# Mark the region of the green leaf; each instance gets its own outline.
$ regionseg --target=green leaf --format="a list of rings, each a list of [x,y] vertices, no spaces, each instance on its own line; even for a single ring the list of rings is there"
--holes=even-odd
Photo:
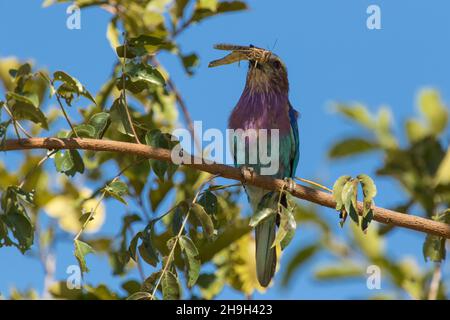
[[[209,300],[213,299],[222,291],[226,280],[218,271],[217,275],[212,273],[204,273],[199,276],[197,283],[201,293],[202,298]]]
[[[193,16],[192,15],[191,21],[196,22],[200,21],[206,18],[219,14],[236,11],[245,10],[247,7],[245,3],[241,1],[227,1],[219,2],[216,0],[199,0],[196,4]]]
[[[357,212],[357,186],[358,180],[354,179],[350,179],[344,186],[342,190],[342,200],[346,211],[357,225],[359,225],[359,216]]]
[[[29,120],[37,124],[40,124],[42,128],[48,130],[48,126],[47,119],[42,111],[35,106],[39,102],[34,101],[28,97],[14,93],[8,92],[6,94],[8,105],[13,115],[16,120]]]
[[[28,104],[32,106],[37,109],[38,109],[39,105],[39,101],[37,96],[38,95],[34,94],[25,95],[12,92],[7,92],[6,95],[5,95],[8,101],[12,101],[21,102],[25,104]]]
[[[179,20],[179,19],[183,17],[184,13],[186,7],[189,2],[189,0],[175,0],[173,6],[171,9],[171,12],[172,18],[174,21],[175,22]]]
[[[398,142],[394,135],[393,135],[391,127],[392,127],[392,115],[391,110],[385,107],[381,107],[378,112],[378,117],[375,128],[375,133],[381,147],[385,149],[391,149],[398,148]]]
[[[428,135],[428,131],[419,121],[412,119],[408,119],[405,124],[406,133],[409,141],[414,143],[419,141],[423,139]]]
[[[328,157],[335,159],[338,158],[342,158],[356,155],[368,152],[373,151],[379,148],[377,144],[362,138],[350,138],[341,141],[332,146],[328,153]]]
[[[219,2],[219,4],[217,8],[217,12],[222,13],[229,12],[233,12],[240,11],[248,9],[248,8],[245,2],[241,1],[221,1],[223,2]]]
[[[197,4],[196,5],[197,9],[206,9],[212,11],[216,11],[218,5],[218,1],[216,0],[197,0]]]
[[[362,218],[361,224],[361,228],[363,232],[366,232],[369,225],[373,219],[374,215],[373,210],[371,209],[369,209]]]
[[[174,247],[175,246],[177,237],[173,236],[175,237],[173,237],[168,240],[167,240],[166,244],[168,249],[169,249],[170,252]]]
[[[277,213],[275,209],[269,208],[262,208],[262,209],[255,213],[251,218],[249,225],[253,228],[257,226],[260,222]]]
[[[203,229],[203,231],[207,238],[211,240],[214,236],[215,234],[214,225],[210,216],[208,215],[203,207],[197,203],[194,203],[191,208],[191,210],[194,215],[201,224]]]
[[[128,186],[123,182],[119,180],[117,180],[112,182],[105,187],[105,190],[108,194],[124,204],[128,204],[127,203],[123,197],[125,195],[128,193]]]
[[[37,74],[37,75],[43,79],[49,88],[50,90],[50,95],[52,98],[56,92],[56,90],[53,85],[52,81],[48,75],[47,72],[42,71],[38,71]]]
[[[117,27],[117,22],[118,20],[116,15],[112,20],[108,23],[106,36],[113,50],[114,49],[120,45],[119,40],[119,31]]]
[[[11,111],[14,116],[16,120],[29,120],[37,124],[40,124],[43,129],[48,130],[48,125],[47,120],[45,116],[41,110],[39,109],[34,108],[32,105],[20,103],[16,103],[12,106],[11,107]]]
[[[448,112],[447,108],[443,103],[439,94],[436,90],[427,89],[420,92],[419,97],[419,106],[421,111],[425,117],[429,125],[429,129],[433,134],[437,135],[443,132],[447,126],[448,120]]]
[[[153,244],[153,228],[155,221],[156,220],[152,220],[146,227],[142,232],[141,236],[142,242],[140,246],[139,247],[139,252],[144,261],[153,266],[154,266],[155,268],[159,261],[159,258],[158,253],[155,248]]]
[[[149,65],[142,63],[138,63],[130,62],[126,64],[124,72],[125,80],[125,84],[122,77],[119,77],[116,84],[118,89],[121,90],[125,87],[125,88],[133,93],[138,93],[145,89],[157,86],[165,86],[165,79],[157,69]]]
[[[172,233],[177,235],[182,227],[183,221],[183,215],[187,212],[188,208],[188,205],[181,205],[180,203],[174,211],[172,222]]]
[[[74,176],[78,172],[82,174],[84,171],[84,164],[82,158],[77,150],[61,150],[55,153],[54,159],[56,170],[65,174],[68,176]]]
[[[277,232],[276,237],[272,245],[274,248],[279,242],[281,245],[281,249],[284,250],[290,242],[295,234],[296,226],[296,222],[295,218],[293,214],[293,207],[287,208],[283,208],[280,213],[280,224]]]
[[[282,281],[282,285],[285,286],[289,284],[292,279],[292,277],[297,270],[314,256],[320,249],[319,245],[311,245],[300,249],[289,262],[286,269],[285,273],[283,275]]]
[[[94,137],[98,139],[101,139],[109,126],[111,121],[110,118],[110,114],[109,114],[105,112],[101,112],[95,114],[91,116],[88,123],[95,128],[95,133]]]
[[[176,276],[171,272],[167,270],[162,279],[162,285],[163,299],[166,300],[179,300],[181,297],[181,287]]]
[[[31,74],[32,70],[32,68],[30,64],[29,63],[25,63],[21,65],[20,65],[18,69],[17,70],[13,69],[9,70],[11,77],[16,78],[16,79],[22,76],[26,76]]]
[[[448,147],[446,154],[444,158],[439,165],[439,167],[436,174],[434,179],[436,184],[445,185],[450,185],[450,147]]]
[[[89,222],[90,221],[94,220],[94,218],[91,214],[91,212],[85,212],[87,213],[83,213],[79,218],[78,220],[83,226],[87,221],[89,218]]]
[[[133,293],[141,292],[140,289],[141,285],[139,281],[135,280],[127,280],[121,284],[122,289],[123,289],[130,295],[135,294]]]
[[[123,102],[123,101],[122,97],[120,97],[116,99],[111,107],[110,112],[111,117],[112,121],[121,123],[122,127],[123,128],[119,128],[119,131],[131,137],[134,137],[132,126],[128,119],[126,108],[127,108]]]
[[[446,250],[445,245],[446,239],[438,236],[432,235],[427,235],[425,241],[423,245],[423,253],[425,261],[432,260],[430,261],[436,262],[440,262],[446,259]]]
[[[197,202],[197,203],[201,205],[209,215],[214,216],[217,214],[218,210],[218,203],[217,198],[211,191],[207,190],[208,191],[205,191]]]
[[[337,111],[346,117],[352,120],[366,128],[371,129],[375,128],[375,122],[371,115],[365,106],[358,104],[351,107],[343,104],[339,104],[335,107]]]
[[[166,136],[157,129],[155,129],[148,132],[145,137],[146,143],[148,145],[155,148],[159,148],[170,149],[169,142]],[[169,167],[168,163],[164,161],[149,159],[149,162],[153,170],[157,176],[161,180],[159,181],[164,181],[164,176]]]
[[[9,188],[13,190],[18,200],[20,200],[28,204],[33,205],[34,203],[34,194],[35,196],[34,190],[30,192],[26,191],[23,189],[19,187],[15,186],[10,186]]]
[[[152,295],[150,293],[146,292],[135,292],[126,299],[127,300],[152,300]]]
[[[186,236],[181,236],[179,240],[180,245],[186,256],[188,264],[188,287],[191,288],[194,286],[199,276],[201,264],[199,257],[199,253],[197,248],[190,238]]]
[[[126,54],[126,58],[132,59],[139,56],[142,56],[156,52],[160,47],[161,45],[166,44],[164,40],[158,37],[147,35],[140,35],[140,36],[128,39],[127,41],[127,45],[121,45],[116,47],[116,52],[119,57],[124,58]]]
[[[152,273],[149,277],[148,276],[142,284],[140,292],[141,291],[147,292],[149,293],[153,293],[155,287],[157,282],[161,275],[162,271]],[[161,290],[161,288],[159,285],[158,290]]]
[[[433,220],[444,223],[449,224],[450,224],[450,209],[448,209],[440,213],[433,217]]]
[[[321,268],[315,272],[315,278],[318,280],[332,280],[352,278],[356,277],[360,277],[364,275],[364,270],[359,266],[349,262],[338,265],[333,265]]]
[[[30,220],[24,211],[19,213],[10,213],[5,215],[1,215],[0,219],[11,231],[14,237],[18,242],[17,246],[22,253],[23,253],[29,249],[33,243],[34,239],[34,230]],[[3,238],[0,231],[0,241],[2,237]],[[0,243],[0,247],[2,246]]]
[[[366,231],[369,225],[373,218],[373,212],[372,208],[373,204],[373,198],[376,196],[377,192],[376,186],[373,180],[369,176],[364,174],[357,175],[357,178],[361,185],[363,192],[364,197],[363,204],[363,212],[362,216],[363,216],[361,227],[363,231]]]
[[[364,174],[361,174],[357,176],[357,178],[361,185],[363,191],[364,199],[364,204],[366,204],[366,202],[371,205],[372,203],[373,198],[375,197],[377,193],[377,189],[375,184],[373,180],[368,175]],[[369,209],[370,211],[370,205],[367,209],[366,205],[364,208],[364,215],[365,215]]]
[[[130,244],[128,250],[130,254],[130,257],[135,261],[137,261],[137,246],[138,242],[142,235],[141,231],[140,233],[139,231],[132,239],[130,242]]]
[[[9,126],[12,122],[12,120],[6,120],[8,121],[1,122],[0,125],[0,148],[4,146],[6,140],[6,136],[7,130]]]
[[[77,259],[82,273],[90,271],[89,270],[86,264],[85,257],[87,254],[92,253],[94,252],[91,246],[90,246],[86,243],[78,240],[74,240],[74,245],[75,249],[74,254]]]
[[[80,82],[80,81],[73,77],[62,71],[57,71],[53,73],[54,82],[59,81],[63,83],[57,90],[57,91],[61,96],[65,97],[67,93],[73,93],[77,95],[77,96],[81,95],[85,97],[91,101],[96,104],[95,100],[92,96]],[[70,100],[67,104],[70,105]]]
[[[343,176],[342,176],[337,179],[333,186],[333,195],[334,199],[336,202],[336,210],[339,211],[343,209],[342,193],[344,185],[351,179],[351,177],[347,175]]]
[[[79,137],[90,138],[94,138],[95,136],[95,128],[92,126],[88,124],[80,124],[82,125],[78,125],[73,128]],[[74,133],[73,135],[72,131],[69,137],[74,137]]]
[[[423,247],[423,253],[425,261],[428,261],[428,259],[434,262],[442,262],[446,257],[446,247],[445,249],[446,240],[445,238],[429,234],[426,237]],[[433,220],[443,223],[450,224],[450,209],[448,209],[432,217]]]
[[[197,67],[199,63],[199,59],[197,55],[194,53],[186,55],[180,55],[181,60],[184,68],[187,74],[192,75],[194,72],[195,67]]]

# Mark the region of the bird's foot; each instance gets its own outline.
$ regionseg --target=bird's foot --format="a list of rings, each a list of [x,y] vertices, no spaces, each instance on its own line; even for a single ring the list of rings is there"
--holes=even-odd
[[[243,165],[239,167],[241,174],[242,177],[244,181],[243,184],[244,184],[248,181],[253,179],[253,176],[255,172],[254,168]]]
[[[290,193],[291,193],[295,190],[296,184],[297,183],[293,180],[295,179],[289,178],[288,177],[283,179],[285,182],[285,184],[284,189]]]

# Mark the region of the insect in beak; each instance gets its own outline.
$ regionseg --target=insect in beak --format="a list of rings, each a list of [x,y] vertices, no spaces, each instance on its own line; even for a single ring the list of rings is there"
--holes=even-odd
[[[267,50],[255,47],[251,45],[249,46],[245,46],[225,44],[218,44],[213,47],[219,50],[231,51],[231,53],[221,59],[215,60],[209,63],[208,67],[214,67],[233,63],[238,62],[244,60],[251,60],[255,61],[255,67],[259,63],[265,62],[270,58],[271,52]]]

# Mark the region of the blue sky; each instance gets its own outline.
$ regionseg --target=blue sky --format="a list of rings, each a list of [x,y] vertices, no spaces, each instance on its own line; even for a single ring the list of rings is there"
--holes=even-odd
[[[187,77],[176,58],[166,55],[161,58],[183,94],[193,119],[202,121],[205,128],[226,129],[226,119],[241,93],[245,79],[246,67],[234,65],[215,69],[207,69],[208,61],[218,58],[222,54],[212,49],[212,45],[219,42],[255,45],[273,49],[288,66],[292,103],[300,113],[300,163],[297,174],[303,177],[319,179],[329,186],[342,174],[356,175],[363,172],[373,175],[380,159],[376,157],[354,159],[350,161],[332,162],[326,159],[326,151],[336,139],[359,131],[331,111],[330,104],[335,101],[361,101],[374,111],[384,104],[391,107],[396,120],[396,132],[402,132],[402,121],[417,113],[415,102],[417,90],[426,86],[439,89],[445,101],[450,101],[450,45],[448,38],[450,31],[450,2],[443,0],[428,1],[410,0],[384,1],[380,0],[336,1],[332,0],[288,1],[251,0],[249,12],[226,15],[210,19],[189,29],[178,39],[185,52],[196,51],[202,60],[194,77]],[[96,92],[107,78],[116,58],[105,36],[109,13],[96,9],[88,9],[82,12],[82,30],[68,30],[65,26],[66,21],[65,4],[42,9],[39,1],[26,0],[18,1],[0,0],[0,57],[16,56],[22,59],[33,59],[39,67],[45,67],[52,71],[64,70],[81,80],[91,92]],[[286,291],[276,286],[261,298],[349,298],[369,295],[364,281],[320,285],[312,279],[311,269],[327,261],[327,257],[319,256],[296,276],[294,284]],[[5,294],[11,286],[42,288],[42,269],[34,259],[21,256],[15,249],[1,248],[0,253],[0,292]],[[421,249],[424,235],[410,231],[397,230],[390,235],[387,244],[389,255],[398,259],[407,256],[416,257],[419,263],[423,264]],[[389,180],[377,177],[376,182],[380,191],[376,203],[381,206],[393,206],[402,200],[401,189]],[[88,261],[92,269],[87,278],[88,282],[119,282],[112,278],[105,258],[91,257]],[[371,4],[380,5],[382,13],[382,30],[367,30],[366,25],[366,9]],[[74,263],[71,244],[59,245],[57,277],[65,278],[65,266]],[[118,229],[122,209],[108,203],[108,218],[102,232],[114,232]],[[311,230],[299,230],[294,243],[286,253],[287,258],[298,247],[311,241]],[[241,298],[234,291],[226,290],[220,298]],[[338,224],[333,211],[323,210],[332,222]],[[0,161],[11,162],[13,155],[1,154]],[[443,267],[448,270],[449,262]]]

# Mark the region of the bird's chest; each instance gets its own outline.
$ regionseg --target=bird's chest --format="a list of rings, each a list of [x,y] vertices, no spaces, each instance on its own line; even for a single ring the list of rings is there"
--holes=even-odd
[[[229,122],[231,150],[237,166],[245,165],[254,168],[259,175],[262,168],[267,168],[272,166],[276,162],[276,168],[270,175],[278,176],[284,174],[284,156],[280,153],[287,151],[283,144],[290,135],[290,124],[288,111],[289,103],[287,99],[274,95],[246,95],[245,92],[231,114]]]
[[[280,134],[284,134],[288,133],[290,129],[289,114],[289,103],[287,97],[273,93],[258,93],[254,94],[244,92],[235,108],[233,110],[229,119],[229,129],[254,130],[279,130]]]

